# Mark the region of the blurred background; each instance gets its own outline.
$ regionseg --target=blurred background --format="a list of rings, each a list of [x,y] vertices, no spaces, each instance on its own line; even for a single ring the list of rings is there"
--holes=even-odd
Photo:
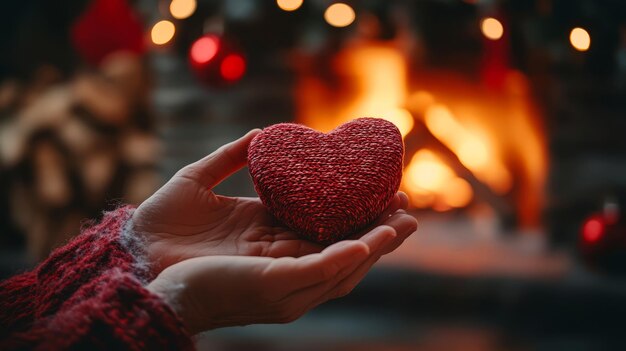
[[[384,258],[350,296],[321,306],[293,324],[228,328],[210,332],[197,339],[201,350],[608,350],[625,349],[626,287],[626,230],[623,207],[626,200],[626,40],[626,2],[616,0],[372,0],[338,2],[328,0],[27,0],[2,2],[0,16],[0,277],[6,277],[33,266],[104,211],[125,203],[139,204],[179,169],[254,128],[291,120],[325,132],[353,118],[368,116],[384,118],[398,125],[406,145],[404,178],[400,188],[410,196],[410,212],[420,220],[420,230],[395,253]],[[221,194],[255,196],[249,176],[245,168],[216,188]]]

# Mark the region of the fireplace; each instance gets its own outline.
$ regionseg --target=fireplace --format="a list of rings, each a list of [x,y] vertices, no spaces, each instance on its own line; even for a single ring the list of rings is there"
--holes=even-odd
[[[528,81],[523,73],[510,69],[497,73],[503,75],[497,83],[477,77],[471,78],[450,71],[414,68],[408,65],[409,60],[401,44],[368,40],[360,40],[340,51],[325,62],[300,60],[296,90],[296,107],[297,121],[321,131],[328,131],[342,123],[358,117],[382,117],[396,124],[403,135],[406,147],[404,177],[400,188],[409,195],[411,208],[418,211],[453,212],[467,212],[476,207],[487,209],[481,213],[493,213],[504,226],[537,232],[541,229],[541,215],[547,164],[546,142],[540,114],[532,98]]]

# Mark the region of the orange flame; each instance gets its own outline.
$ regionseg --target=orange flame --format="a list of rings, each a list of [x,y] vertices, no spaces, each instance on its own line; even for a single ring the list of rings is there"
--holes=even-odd
[[[326,132],[341,124],[358,117],[378,117],[386,119],[395,124],[404,136],[410,132],[414,125],[413,117],[403,106],[407,91],[406,80],[406,63],[404,57],[395,49],[389,46],[381,45],[356,46],[337,56],[333,63],[342,80],[349,83],[339,91],[333,91],[318,80],[317,76],[302,77],[297,97],[299,101],[298,120],[315,129]]]
[[[378,117],[387,119],[397,126],[406,138],[420,120],[430,133],[457,156],[459,162],[496,194],[512,197],[517,204],[519,222],[522,226],[535,227],[539,225],[540,212],[547,159],[543,134],[538,122],[539,118],[531,99],[526,78],[519,72],[510,72],[503,92],[492,92],[479,84],[445,72],[418,72],[416,86],[421,88],[409,94],[406,58],[399,50],[390,45],[363,43],[345,48],[333,60],[332,69],[339,83],[331,87],[310,69],[301,73],[296,92],[298,121],[318,130],[328,131],[345,122],[358,117]],[[433,150],[423,148],[415,153],[407,164],[401,189],[409,194],[413,207],[441,210],[464,207],[471,203],[475,195],[467,179],[460,178],[445,160]]]

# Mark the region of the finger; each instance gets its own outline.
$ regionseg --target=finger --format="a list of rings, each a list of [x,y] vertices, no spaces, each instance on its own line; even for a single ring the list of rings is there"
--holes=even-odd
[[[361,237],[359,240],[364,242],[369,248],[371,253],[375,254],[377,252],[383,247],[383,245],[395,239],[396,235],[397,237],[396,231],[393,227],[386,225],[382,225],[375,228]]]
[[[346,295],[363,279],[373,264],[377,262],[382,255],[400,245],[404,239],[414,232],[418,222],[411,216],[405,214],[400,208],[396,213],[385,221],[385,225],[379,226],[362,236],[360,240],[369,248],[369,254],[361,257],[352,256],[352,264],[343,265],[343,269],[335,267],[326,271],[326,277],[334,275],[333,279],[323,279],[320,283],[303,287],[281,298],[281,305],[285,306],[289,316],[300,316],[312,308],[330,299]],[[396,228],[406,231],[399,236],[396,232]],[[330,246],[327,250],[340,245],[346,242],[341,242]]]
[[[389,242],[393,240],[396,236],[395,230],[389,226],[379,226],[357,241],[343,241],[330,246],[320,254],[329,254],[339,251],[345,251],[345,246],[360,242],[364,244],[367,249],[361,252],[368,252],[365,256],[355,255],[351,255],[348,260],[334,266],[332,264],[325,266],[324,278],[314,285],[307,285],[284,296],[282,300],[292,305],[299,306],[307,306],[332,289],[343,279],[354,272],[358,267],[370,257],[372,253],[382,249]],[[319,258],[319,255],[313,255],[300,262],[309,262]],[[302,281],[297,284],[303,285]],[[275,271],[277,267],[272,267]]]
[[[411,216],[401,213],[396,213],[383,224],[365,235],[360,239],[366,242],[370,246],[371,252],[370,256],[349,275],[344,278],[331,289],[327,291],[316,300],[311,308],[328,300],[344,296],[353,290],[356,285],[362,280],[373,265],[379,260],[381,256],[394,250],[403,243],[406,238],[416,230],[417,226],[417,221]],[[395,234],[390,236],[379,245],[373,244],[372,243],[380,232],[391,232]],[[370,245],[377,246],[374,250]]]
[[[385,224],[396,229],[397,235],[393,240],[389,240],[376,251],[349,276],[343,279],[334,289],[321,299],[319,304],[330,299],[344,296],[352,290],[366,275],[374,264],[384,255],[394,250],[398,247],[412,234],[417,230],[417,221],[411,216],[400,213],[393,216]]]
[[[400,209],[405,210],[408,208],[409,200],[409,199],[406,193],[400,191],[397,193],[400,199]]]
[[[361,257],[353,257],[351,264],[342,269],[330,279],[321,282],[315,285],[302,288],[287,295],[281,299],[281,303],[290,311],[290,315],[300,316],[323,301],[321,301],[321,297],[325,296],[330,291],[334,291],[337,285],[353,274],[360,267],[371,257],[371,254]],[[384,235],[378,235],[377,246],[384,246],[385,241],[391,240],[394,236]],[[380,241],[381,237],[384,240]],[[381,233],[383,230],[379,230]]]
[[[264,273],[278,284],[282,285],[284,291],[295,291],[310,286],[316,285],[330,280],[345,268],[350,266],[356,261],[364,261],[369,254],[369,248],[365,243],[355,240],[339,242],[328,247],[319,253],[310,255],[295,259],[290,257],[275,259],[266,269]]]
[[[352,264],[339,272],[331,279],[316,285],[299,290],[290,295],[285,298],[285,303],[300,309],[300,312],[304,313],[308,310],[327,300],[327,296],[334,293],[339,285],[349,277],[354,275],[357,270],[371,260],[373,256],[380,257],[379,251],[386,246],[386,244],[395,239],[396,235],[395,230],[389,226],[380,226],[365,235],[360,240],[367,244],[370,249],[370,254],[362,259],[355,259]]]
[[[252,140],[262,130],[258,129],[253,129],[242,137],[232,142],[222,146],[209,155],[198,161],[187,166],[180,171],[178,175],[183,175],[196,180],[210,188],[215,187],[224,179],[244,166],[247,160],[247,150],[249,145]]]
[[[281,239],[270,243],[269,247],[267,251],[267,256],[277,258],[289,256],[294,257],[300,257],[321,252],[325,248],[318,244],[294,237],[290,239]]]
[[[396,211],[401,208],[402,200],[400,194],[401,193],[396,193],[387,207],[378,218],[376,222],[381,222],[383,221]]]
[[[394,213],[399,210],[406,210],[408,206],[408,197],[403,191],[398,191],[394,196],[392,200],[388,206],[378,218],[376,223],[379,224],[383,222]]]
[[[413,216],[406,214],[403,210],[399,210],[392,216],[384,222],[384,225],[392,227],[398,234],[396,238],[392,241],[387,244],[383,249],[383,255],[388,253],[394,250],[403,243],[406,238],[416,231],[418,226],[418,222]]]

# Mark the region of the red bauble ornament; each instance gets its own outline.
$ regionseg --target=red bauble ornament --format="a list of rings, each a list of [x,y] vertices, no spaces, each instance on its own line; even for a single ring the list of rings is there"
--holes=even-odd
[[[360,118],[345,124],[326,134],[311,129],[302,125],[287,123],[274,125],[266,128],[252,140],[248,152],[248,166],[256,189],[262,201],[273,215],[301,236],[314,242],[329,244],[341,240],[372,223],[390,203],[398,189],[401,180],[404,146],[400,132],[394,124],[379,118]]]
[[[605,206],[604,212],[599,213],[595,213],[586,218],[581,226],[580,241],[579,248],[585,263],[591,268],[603,272],[622,275],[626,275],[626,222],[622,219],[624,218],[618,207]]]
[[[236,46],[222,37],[217,35],[204,35],[195,41],[192,45],[189,51],[189,59],[192,69],[195,74],[203,83],[213,86],[225,86],[239,81],[245,73],[246,69],[246,61],[244,56]]]
[[[131,6],[124,0],[94,0],[73,25],[71,29],[71,40],[76,50],[85,61],[94,65],[98,64],[109,54],[120,51],[126,51],[138,54],[143,54],[145,49],[143,25]]]

